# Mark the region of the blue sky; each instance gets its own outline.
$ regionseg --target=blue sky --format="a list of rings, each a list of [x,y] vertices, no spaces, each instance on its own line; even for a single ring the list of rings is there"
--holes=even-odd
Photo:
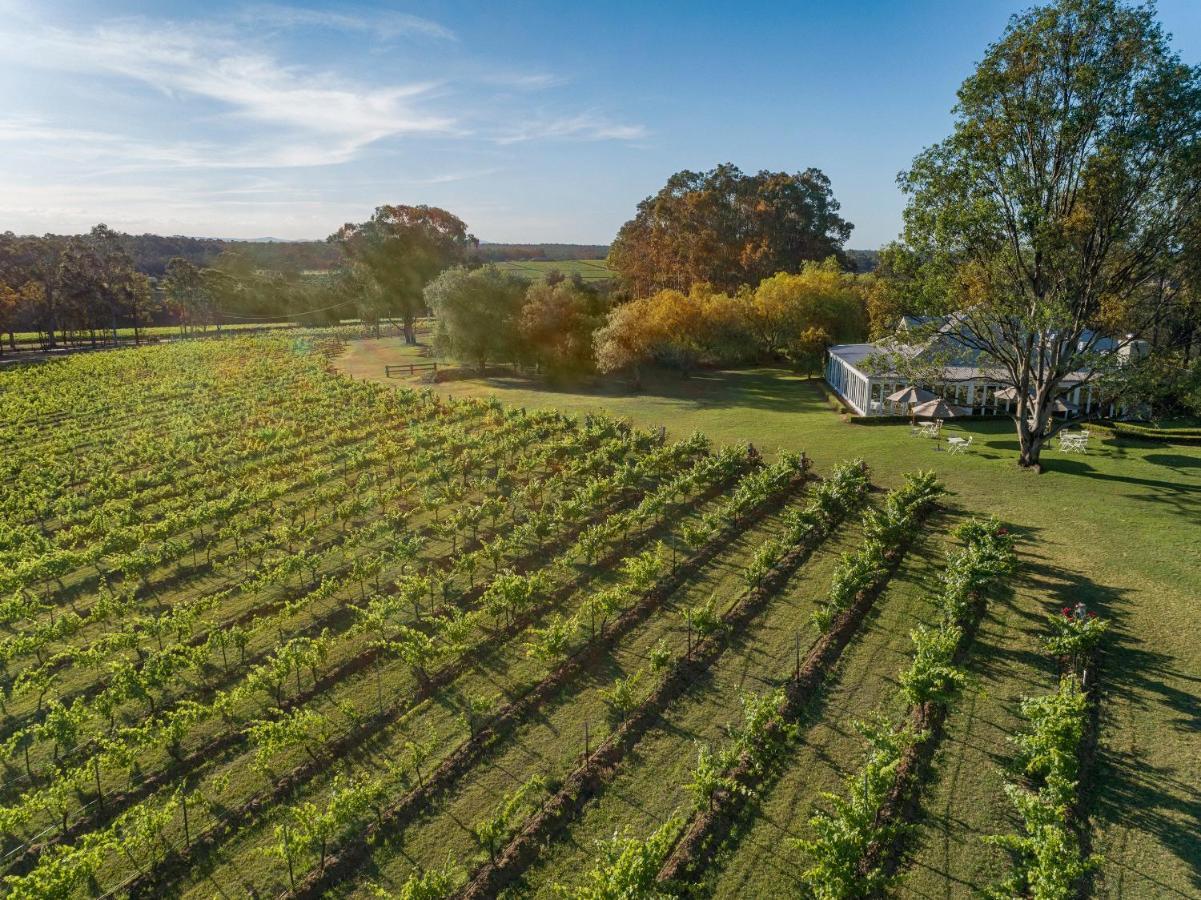
[[[955,89],[1012,13],[1030,4],[997,0],[843,0],[837,3],[432,3],[416,4],[165,2],[0,2],[0,230],[78,232],[101,220],[120,230],[226,237],[323,238],[345,221],[362,220],[380,203],[430,203],[456,212],[482,240],[604,242],[673,171],[731,161],[745,170],[820,168],[830,176],[845,217],[856,225],[849,247],[875,248],[897,235],[903,201],[894,179],[920,149],[947,133]],[[1161,0],[1160,17],[1187,62],[1201,61],[1201,0]]]

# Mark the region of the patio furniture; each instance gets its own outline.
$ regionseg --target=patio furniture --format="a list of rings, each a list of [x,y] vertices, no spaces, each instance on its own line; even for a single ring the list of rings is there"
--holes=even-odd
[[[924,423],[918,427],[918,432],[921,436],[929,438],[938,438],[941,427],[941,419],[939,421]]]
[[[971,411],[964,408],[953,405],[941,398],[919,404],[913,408],[913,413],[916,417],[941,419],[966,415]]]
[[[1087,453],[1087,449],[1090,433],[1085,430],[1075,432],[1061,432],[1058,439],[1058,449],[1063,452]]]
[[[914,387],[909,387],[897,391],[885,398],[885,402],[892,404],[892,409],[896,412],[899,406],[912,411],[913,406],[918,403],[936,399],[936,395],[929,391]]]
[[[961,437],[954,436],[947,439],[948,449],[948,453],[960,454],[969,449],[975,436]]]

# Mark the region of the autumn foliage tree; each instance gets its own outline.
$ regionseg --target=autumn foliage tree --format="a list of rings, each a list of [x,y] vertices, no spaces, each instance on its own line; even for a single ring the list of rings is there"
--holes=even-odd
[[[614,308],[595,336],[596,365],[601,372],[628,371],[638,385],[642,367],[653,360],[677,367],[686,375],[700,362],[731,364],[783,358],[809,368],[831,342],[861,340],[866,328],[863,286],[860,277],[843,272],[835,258],[825,262],[804,264],[798,274],[780,273],[762,281],[756,289],[744,288],[732,294],[715,290],[706,284],[695,284],[687,292],[665,289]]]
[[[551,375],[563,375],[581,372],[591,367],[592,359],[592,333],[600,324],[599,301],[594,293],[566,279],[561,279],[552,283],[548,280],[532,283],[528,289],[520,314],[519,329],[523,353]]]
[[[696,283],[708,283],[718,290],[730,292],[742,285],[753,285],[777,272],[798,272],[805,261],[839,257],[853,226],[838,215],[839,205],[834,198],[829,179],[814,167],[795,174],[763,171],[749,176],[727,162],[707,172],[681,171],[671,176],[659,192],[639,203],[635,217],[623,225],[610,249],[609,262],[634,296],[645,296],[664,288],[686,291]]]
[[[835,257],[822,262],[805,263],[799,272],[793,274],[782,272],[763,280],[749,297],[745,317],[747,325],[765,356],[796,354],[807,350],[817,335],[824,334],[831,343],[860,340],[866,328],[863,292],[856,276],[845,274]]]

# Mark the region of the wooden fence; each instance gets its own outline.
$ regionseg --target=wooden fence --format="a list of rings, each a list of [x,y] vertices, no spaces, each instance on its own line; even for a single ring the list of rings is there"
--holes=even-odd
[[[385,366],[385,374],[387,378],[391,378],[396,374],[403,374],[406,370],[409,375],[415,375],[417,371],[431,370],[436,372],[438,367],[438,362],[433,362],[429,363],[389,364]]]

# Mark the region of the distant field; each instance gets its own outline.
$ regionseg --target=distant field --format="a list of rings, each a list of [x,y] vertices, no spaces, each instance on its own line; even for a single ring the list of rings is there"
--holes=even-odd
[[[220,330],[224,332],[297,327],[295,322],[251,322],[247,323],[223,324]],[[140,332],[141,337],[172,337],[181,335],[180,325],[157,325],[141,327]],[[38,343],[40,333],[31,331],[18,332],[13,335],[17,343]],[[117,328],[118,339],[132,339],[135,335],[135,330],[131,327]],[[86,334],[72,332],[70,342],[84,344],[90,341]],[[189,334],[216,334],[218,329],[214,326],[210,326],[205,330],[195,329]],[[97,331],[97,340],[103,340],[109,333]]]
[[[590,259],[588,260],[541,261],[508,261],[497,263],[500,268],[531,279],[542,278],[550,271],[556,270],[566,276],[579,274],[584,281],[605,281],[615,277],[615,273],[607,265],[605,259]]]

